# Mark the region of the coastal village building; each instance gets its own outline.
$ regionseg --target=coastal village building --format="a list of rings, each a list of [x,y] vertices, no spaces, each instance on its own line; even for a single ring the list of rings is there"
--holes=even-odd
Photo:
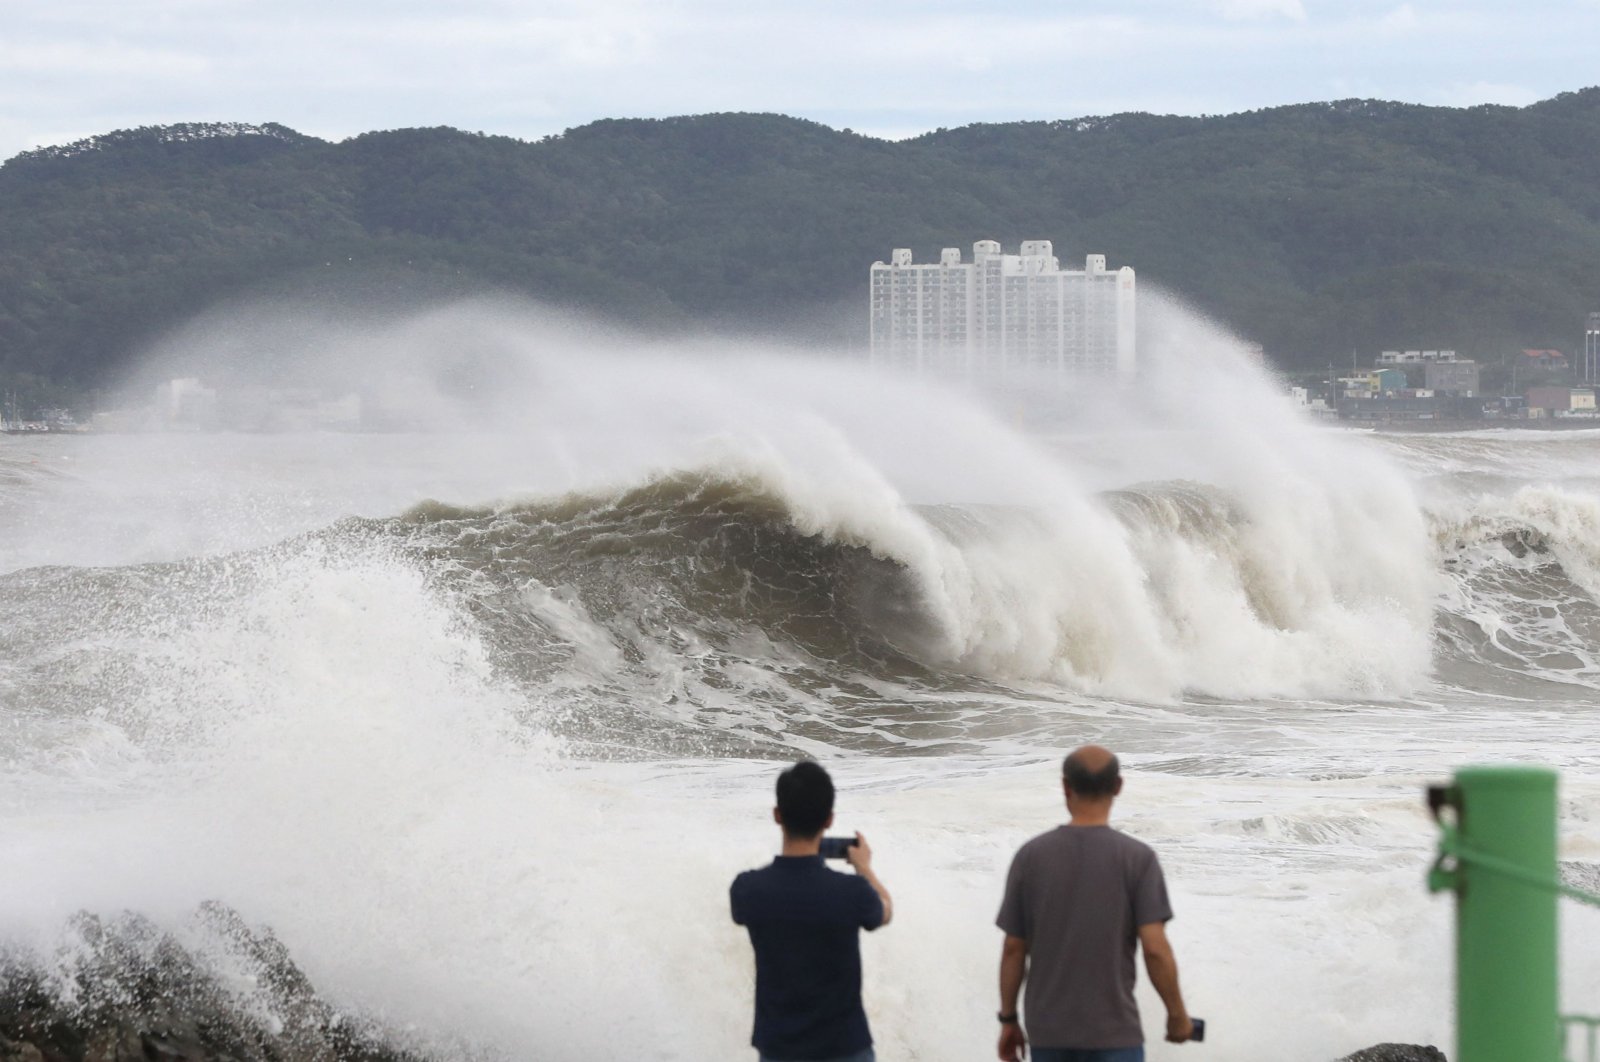
[[[1523,349],[1520,353],[1520,365],[1525,369],[1540,371],[1556,371],[1568,369],[1568,360],[1561,351],[1550,349]]]
[[[1338,416],[1343,419],[1372,422],[1477,420],[1484,414],[1479,396],[1479,367],[1475,361],[1459,359],[1454,350],[1390,350],[1379,353],[1374,370],[1367,375],[1339,378],[1335,383]]]
[[[894,249],[890,261],[873,263],[870,273],[871,358],[874,364],[920,373],[967,379],[979,384],[1005,386],[1132,378],[1135,372],[1135,271],[1130,267],[1108,271],[1104,255],[1088,255],[1083,270],[1063,270],[1049,240],[1023,241],[1019,254],[1004,254],[997,240],[975,242],[972,261],[964,262],[959,248],[944,248],[937,263],[914,264],[910,249]]]
[[[1411,378],[1411,382],[1421,384],[1421,388],[1442,395],[1477,396],[1479,389],[1479,367],[1475,361],[1458,358],[1456,350],[1387,350],[1380,353],[1377,359],[1380,375],[1392,369],[1408,369],[1420,366],[1423,371],[1421,379]],[[1397,390],[1407,385],[1374,387],[1380,391]]]
[[[1371,374],[1362,376],[1339,377],[1335,382],[1334,392],[1337,397],[1344,398],[1370,397],[1374,392],[1374,382]]]
[[[1455,350],[1384,350],[1378,355],[1377,364],[1381,366],[1426,364],[1455,361],[1458,357]]]
[[[1556,387],[1531,387],[1526,394],[1526,407],[1530,416],[1567,416],[1594,417],[1597,412],[1595,390],[1584,388]]]
[[[1442,394],[1454,394],[1473,398],[1479,394],[1479,367],[1474,360],[1443,360],[1424,364],[1424,387]]]
[[[1408,385],[1407,375],[1402,369],[1387,368],[1377,370],[1370,375],[1368,389],[1372,392],[1380,394],[1402,391],[1406,389]]]

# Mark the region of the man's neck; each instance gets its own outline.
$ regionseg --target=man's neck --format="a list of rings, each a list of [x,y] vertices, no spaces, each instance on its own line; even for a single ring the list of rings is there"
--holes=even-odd
[[[1111,800],[1091,802],[1083,802],[1074,807],[1069,808],[1069,825],[1075,827],[1108,826],[1113,802]]]
[[[819,854],[822,835],[820,834],[809,838],[796,838],[785,835],[783,841],[781,852],[781,856],[815,856]]]

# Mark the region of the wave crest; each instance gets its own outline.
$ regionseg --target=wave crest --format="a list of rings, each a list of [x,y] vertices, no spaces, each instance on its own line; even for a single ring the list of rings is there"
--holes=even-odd
[[[918,681],[934,673],[1005,683],[1048,682],[1085,692],[1164,700],[1191,691],[1227,696],[1382,689],[1412,681],[1422,672],[1400,647],[1386,660],[1374,660],[1373,645],[1400,630],[1426,643],[1426,629],[1409,631],[1417,610],[1384,596],[1348,601],[1314,550],[1286,551],[1271,537],[1280,530],[1228,492],[1187,482],[1155,484],[1049,507],[896,504],[819,521],[819,508],[770,476],[706,469],[676,472],[619,490],[485,508],[460,508],[426,502],[396,521],[396,528],[424,529],[434,555],[476,588],[477,609],[503,627],[501,645],[514,645],[522,667],[544,675],[599,663],[639,670],[676,656],[780,668],[804,662],[819,683],[835,682],[842,671]]]

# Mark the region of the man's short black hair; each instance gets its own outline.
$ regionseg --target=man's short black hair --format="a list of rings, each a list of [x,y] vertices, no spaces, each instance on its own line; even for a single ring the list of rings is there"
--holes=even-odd
[[[1076,751],[1063,760],[1063,776],[1069,788],[1078,795],[1091,798],[1115,795],[1120,775],[1119,761],[1114,754],[1096,770],[1091,770]]]
[[[799,838],[813,838],[824,829],[833,810],[835,791],[832,781],[825,769],[813,761],[799,761],[779,775],[776,788],[777,803],[785,834]]]

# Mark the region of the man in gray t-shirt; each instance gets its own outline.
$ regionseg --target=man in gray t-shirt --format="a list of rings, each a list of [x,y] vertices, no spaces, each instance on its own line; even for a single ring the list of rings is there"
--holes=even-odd
[[[1105,748],[1085,745],[1065,758],[1063,783],[1071,822],[1027,841],[1012,860],[997,924],[1006,934],[1001,961],[999,1058],[1008,1062],[1020,1060],[1031,1040],[1034,1062],[1143,1062],[1143,1036],[1134,997],[1136,942],[1144,947],[1146,969],[1168,1012],[1166,1039],[1177,1044],[1190,1038],[1193,1029],[1179,990],[1176,964],[1163,927],[1172,914],[1160,865],[1152,848],[1109,827],[1110,807],[1123,786],[1117,758]],[[1018,994],[1025,982],[1026,1036],[1017,1013]]]

